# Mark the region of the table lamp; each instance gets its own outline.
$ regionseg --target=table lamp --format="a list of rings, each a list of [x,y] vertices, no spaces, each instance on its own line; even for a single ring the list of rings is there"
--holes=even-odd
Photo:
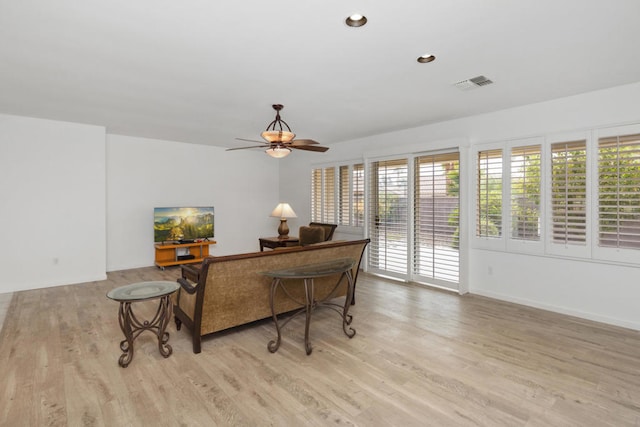
[[[297,216],[293,210],[288,203],[279,203],[276,207],[272,212],[270,216],[273,217],[280,217],[280,224],[278,228],[279,239],[288,239],[289,228],[287,224],[287,218],[296,218]]]

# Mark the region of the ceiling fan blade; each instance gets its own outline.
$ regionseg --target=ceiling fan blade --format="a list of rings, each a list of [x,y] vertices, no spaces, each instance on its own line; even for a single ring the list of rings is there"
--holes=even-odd
[[[296,146],[305,145],[319,144],[319,143],[313,140],[309,139],[297,139],[292,141],[292,145]]]
[[[235,138],[235,140],[242,141],[257,143],[266,144],[264,145],[269,145],[269,143],[264,141],[255,140],[249,139],[239,138]]]
[[[265,145],[260,145],[258,146],[250,146],[246,147],[230,148],[226,149],[225,151],[241,150],[245,149],[258,148],[265,148]],[[268,148],[268,145],[267,146]]]
[[[301,145],[297,146],[292,144],[287,147],[289,147],[295,149],[310,151],[319,152],[325,152],[330,149],[328,147],[312,145]]]

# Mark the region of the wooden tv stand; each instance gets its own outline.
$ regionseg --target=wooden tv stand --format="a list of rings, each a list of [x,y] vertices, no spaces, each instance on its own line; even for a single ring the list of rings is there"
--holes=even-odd
[[[166,244],[159,243],[155,244],[155,265],[164,270],[165,267],[187,264],[200,263],[205,257],[209,255],[209,245],[216,244],[216,241],[210,240],[191,243],[177,244],[170,243]],[[189,254],[195,257],[191,259],[178,259],[179,253],[179,249],[188,248]]]

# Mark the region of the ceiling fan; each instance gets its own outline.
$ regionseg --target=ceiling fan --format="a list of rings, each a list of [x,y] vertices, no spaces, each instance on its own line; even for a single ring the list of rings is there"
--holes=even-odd
[[[287,156],[294,149],[319,152],[325,152],[330,148],[317,145],[319,143],[310,139],[294,139],[296,135],[291,130],[288,124],[280,118],[280,111],[285,107],[281,104],[273,104],[272,106],[276,113],[275,119],[268,125],[265,131],[260,134],[266,142],[240,138],[236,138],[236,140],[258,143],[261,145],[226,149],[226,151],[238,150],[254,148],[266,148],[265,152],[269,155],[276,158],[281,158]]]

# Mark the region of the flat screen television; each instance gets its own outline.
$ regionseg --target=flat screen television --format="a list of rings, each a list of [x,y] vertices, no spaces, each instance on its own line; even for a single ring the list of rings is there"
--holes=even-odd
[[[214,237],[214,207],[156,207],[154,210],[154,242],[158,243],[173,242],[192,242],[196,240],[206,240]]]

